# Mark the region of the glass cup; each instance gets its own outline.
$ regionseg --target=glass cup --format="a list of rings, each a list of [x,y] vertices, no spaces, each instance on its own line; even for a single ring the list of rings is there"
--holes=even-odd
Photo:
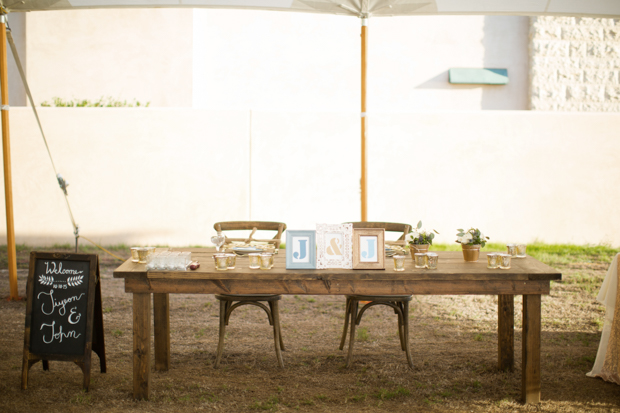
[[[249,255],[248,253],[249,261],[249,268],[252,269],[259,269],[261,264],[261,258],[259,253],[250,253]]]
[[[515,257],[517,253],[517,249],[515,244],[507,244],[507,253],[511,255],[511,257]]]
[[[138,255],[138,262],[146,264],[146,261],[148,253],[149,250],[146,248],[139,248],[137,249]]]
[[[228,269],[228,258],[226,254],[214,254],[213,256],[215,264],[215,269],[223,271]]]
[[[273,254],[269,253],[261,253],[260,256],[260,269],[263,270],[268,270],[272,268],[273,266]]]
[[[183,270],[186,270],[187,268],[190,264],[192,260],[191,257],[191,252],[185,251],[180,254],[182,258]]]
[[[495,253],[487,253],[487,268],[490,269],[497,269],[499,266],[499,255],[501,254]]]
[[[236,264],[236,254],[230,253],[228,253],[226,254],[227,258],[227,269],[234,269]]]
[[[148,254],[147,256],[146,263],[146,267],[147,271],[156,269],[155,262],[156,259],[158,255],[156,254]]]
[[[518,258],[525,258],[526,256],[526,244],[517,244],[516,247],[517,251],[516,256]]]
[[[498,254],[499,268],[502,269],[510,269],[511,267],[511,258],[512,258],[510,254]]]
[[[131,250],[132,262],[139,262],[139,257],[138,250],[142,247],[133,247],[129,249]]]
[[[438,261],[438,253],[434,253],[430,252],[432,253],[426,253],[426,267],[429,269],[434,270],[432,269],[437,269]]]
[[[405,260],[406,256],[402,255],[395,255],[393,256],[394,262],[394,271],[404,271],[405,269]]]
[[[414,264],[415,268],[426,268],[427,255],[424,253],[415,253],[414,256]]]

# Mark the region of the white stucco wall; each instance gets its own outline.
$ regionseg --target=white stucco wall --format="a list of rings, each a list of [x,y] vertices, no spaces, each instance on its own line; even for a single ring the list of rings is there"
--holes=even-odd
[[[194,10],[194,80],[193,101],[194,107],[271,110],[354,111],[360,108],[360,52],[360,19],[340,16],[232,10]],[[422,110],[468,110],[491,109],[519,110],[528,108],[528,39],[529,21],[527,17],[497,16],[414,16],[414,17],[369,18],[368,89],[368,110],[375,112],[402,112]],[[510,83],[505,86],[473,85],[452,85],[448,83],[448,70],[455,67],[492,68],[508,68]]]
[[[68,179],[71,205],[83,235],[105,244],[121,242],[132,244],[208,245],[213,223],[220,220],[281,220],[292,229],[312,229],[317,222],[336,223],[360,219],[359,182],[359,119],[355,113],[220,111],[180,109],[90,109],[42,108],[41,113],[58,170]],[[617,138],[620,114],[511,111],[493,112],[466,112],[379,114],[370,119],[369,154],[369,219],[415,223],[419,220],[439,231],[438,242],[454,242],[455,228],[478,226],[495,241],[531,241],[620,244],[620,218],[617,213],[620,182],[620,142]],[[35,245],[72,241],[72,229],[63,199],[29,108],[12,108],[11,121],[16,241]],[[5,227],[3,218],[0,222],[0,240]]]
[[[150,101],[152,106],[239,110],[360,111],[360,20],[353,17],[262,11],[186,9],[112,9],[26,13],[25,39],[28,77],[37,104],[56,96],[66,99],[96,99],[107,95],[122,100]],[[368,112],[402,112],[422,110],[523,110],[528,108],[528,18],[509,16],[418,16],[414,17],[370,18],[369,25]],[[452,67],[508,68],[510,83],[504,86],[449,85],[447,72]]]
[[[26,46],[28,79],[36,104],[59,97],[65,100],[78,99],[97,99],[110,96],[118,100],[150,102],[152,106],[183,107],[191,106],[192,98],[192,9],[110,9],[106,10],[95,10],[32,12],[26,14]]]

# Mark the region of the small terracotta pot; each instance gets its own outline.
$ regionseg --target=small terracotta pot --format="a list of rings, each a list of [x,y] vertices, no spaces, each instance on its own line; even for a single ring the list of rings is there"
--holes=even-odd
[[[410,254],[412,259],[414,259],[414,254],[417,253],[427,253],[429,248],[429,244],[414,244],[416,245],[409,244],[410,248]]]
[[[467,262],[477,262],[479,258],[480,248],[480,244],[462,244],[461,243],[464,260]]]

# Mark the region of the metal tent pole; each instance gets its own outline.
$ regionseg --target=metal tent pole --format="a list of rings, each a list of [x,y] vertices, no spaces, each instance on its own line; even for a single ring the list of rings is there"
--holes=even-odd
[[[7,25],[7,15],[3,13],[0,17],[0,91],[1,97],[0,101],[1,105],[2,139],[3,160],[4,168],[4,180],[6,211],[7,231],[7,246],[9,273],[10,299],[19,300],[17,281],[16,254],[14,227],[11,166],[10,151],[9,118],[8,68],[7,65],[7,37],[6,33]]]
[[[368,29],[367,25],[368,19],[364,17],[361,20],[362,24],[361,31],[361,112],[361,221],[367,221],[367,169],[366,171],[367,161],[366,145],[367,127],[366,98],[367,72],[367,59],[368,37]]]

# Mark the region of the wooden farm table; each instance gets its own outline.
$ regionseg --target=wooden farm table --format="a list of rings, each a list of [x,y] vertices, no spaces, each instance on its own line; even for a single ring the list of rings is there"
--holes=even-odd
[[[541,373],[540,368],[541,322],[541,295],[550,293],[550,281],[562,279],[559,272],[531,257],[512,260],[512,268],[508,270],[490,270],[486,268],[486,253],[481,253],[478,263],[464,262],[461,252],[439,252],[438,270],[416,269],[408,258],[404,272],[394,272],[391,260],[386,260],[386,270],[286,270],[284,250],[276,256],[274,268],[268,271],[249,270],[247,257],[238,257],[236,270],[215,271],[212,257],[214,249],[177,249],[192,252],[192,258],[201,262],[200,269],[192,271],[146,272],[144,264],[138,264],[128,260],[114,271],[114,278],[125,278],[125,291],[133,294],[133,394],[136,399],[149,399],[151,360],[150,342],[151,326],[151,294],[153,294],[155,370],[168,370],[170,363],[169,293],[192,294],[246,294],[250,293],[328,295],[360,294],[381,295],[498,295],[498,368],[511,371],[514,367],[514,295],[523,295],[522,374],[522,394],[524,403],[535,403],[540,401]]]

